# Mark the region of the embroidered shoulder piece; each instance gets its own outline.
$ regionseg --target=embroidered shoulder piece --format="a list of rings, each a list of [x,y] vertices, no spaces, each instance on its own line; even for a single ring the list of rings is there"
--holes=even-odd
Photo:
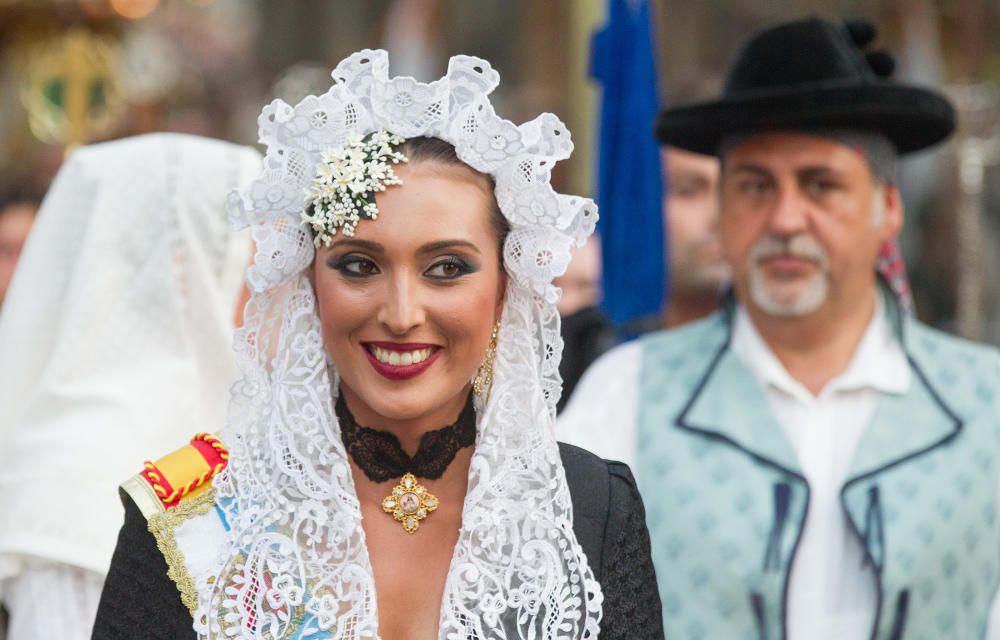
[[[185,446],[153,462],[147,460],[141,472],[124,483],[120,488],[129,495],[147,519],[154,515],[176,507],[184,500],[188,500],[204,493],[213,477],[224,469],[228,461],[228,451],[218,439],[208,433],[199,433]]]
[[[211,489],[210,480],[227,466],[229,453],[219,440],[210,434],[199,433],[185,446],[153,462],[145,461],[143,471],[121,484],[121,490],[131,498],[147,520],[147,526],[167,564],[167,574],[177,587],[183,603],[193,614],[198,604],[194,581],[178,537],[178,530],[190,519],[208,513],[214,504],[214,493]]]

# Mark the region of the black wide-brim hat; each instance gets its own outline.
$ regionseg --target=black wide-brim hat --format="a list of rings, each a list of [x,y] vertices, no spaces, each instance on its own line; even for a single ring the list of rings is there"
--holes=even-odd
[[[734,136],[777,130],[830,130],[849,129],[879,132],[887,137],[901,154],[924,149],[946,139],[955,129],[955,111],[944,95],[927,89],[887,81],[894,67],[893,58],[881,51],[866,53],[861,49],[875,39],[876,31],[869,23],[855,22],[842,25],[815,18],[782,24],[759,33],[742,48],[731,65],[720,99],[663,110],[656,124],[656,134],[662,143],[705,154],[716,154],[722,142]]]

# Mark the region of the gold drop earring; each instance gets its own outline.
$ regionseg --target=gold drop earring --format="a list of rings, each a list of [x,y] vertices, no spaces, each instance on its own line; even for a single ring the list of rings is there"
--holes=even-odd
[[[493,327],[489,344],[487,348],[482,362],[478,369],[473,381],[473,390],[476,395],[482,397],[488,392],[492,384],[494,373],[494,366],[500,322],[498,319]]]

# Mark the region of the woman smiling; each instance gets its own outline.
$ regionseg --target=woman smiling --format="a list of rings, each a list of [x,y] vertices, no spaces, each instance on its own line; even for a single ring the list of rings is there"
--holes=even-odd
[[[483,59],[456,56],[444,78],[429,84],[388,76],[386,53],[365,50],[337,66],[331,91],[292,107],[277,100],[260,117],[261,141],[268,146],[264,172],[248,191],[232,199],[232,218],[252,229],[258,250],[248,278],[252,294],[236,343],[244,376],[234,385],[224,445],[193,444],[210,463],[211,491],[183,477],[168,484],[196,493],[161,488],[176,459],[148,464],[142,482],[126,483],[126,519],[96,625],[94,638],[172,638],[453,639],[661,638],[662,625],[641,501],[627,467],[554,442],[553,427],[561,346],[552,278],[564,270],[571,245],[585,242],[597,219],[591,200],[554,193],[549,184],[550,167],[573,149],[565,126],[549,113],[519,127],[496,116],[488,98],[500,78]],[[151,485],[160,502],[147,500]]]

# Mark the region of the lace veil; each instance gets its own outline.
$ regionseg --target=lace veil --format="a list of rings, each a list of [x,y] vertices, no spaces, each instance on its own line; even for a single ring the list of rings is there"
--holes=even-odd
[[[194,434],[224,420],[226,391],[237,372],[231,349],[234,315],[251,249],[248,233],[231,234],[225,216],[226,195],[259,173],[261,156],[251,148],[187,135],[154,134],[80,148],[69,157],[50,188],[21,257],[0,318],[0,576],[16,574],[27,557],[66,563],[105,574],[121,524],[121,506],[113,487],[135,472],[142,460],[174,449]]]
[[[550,282],[567,267],[570,245],[581,245],[594,228],[598,214],[591,199],[557,194],[549,184],[551,167],[573,150],[569,132],[558,118],[548,113],[519,126],[497,116],[488,98],[500,78],[485,60],[464,56],[452,57],[445,77],[425,85],[409,77],[389,77],[387,53],[364,49],[341,62],[332,73],[335,83],[324,95],[307,97],[293,107],[277,99],[259,117],[260,140],[267,148],[263,171],[248,189],[230,196],[230,217],[237,227],[250,226],[258,250],[247,278],[253,293],[234,343],[243,375],[233,387],[225,440],[231,448],[231,463],[214,484],[230,532],[215,570],[198,578],[200,598],[195,625],[201,637],[373,639],[377,634],[376,597],[357,498],[333,408],[338,374],[325,355],[313,292],[304,272],[314,259],[313,241],[301,218],[307,188],[323,151],[344,144],[350,135],[385,129],[403,137],[434,136],[453,144],[464,163],[495,177],[498,203],[513,228],[504,246],[504,262],[510,277],[500,331],[493,386],[487,403],[477,405],[478,431],[460,532],[446,583],[440,621],[440,638],[524,639],[597,638],[603,596],[574,533],[570,497],[553,431],[554,409],[561,388],[558,367],[562,347],[555,305],[560,292]]]

